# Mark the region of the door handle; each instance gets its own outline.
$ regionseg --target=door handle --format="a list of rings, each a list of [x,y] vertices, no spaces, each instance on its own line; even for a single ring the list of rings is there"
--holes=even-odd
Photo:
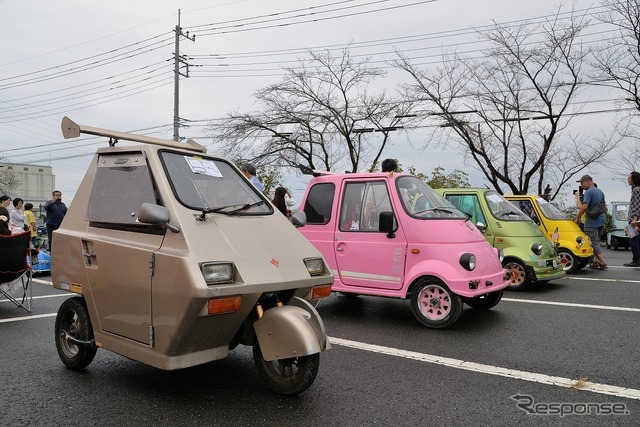
[[[337,251],[341,252],[345,250],[344,249],[343,247],[340,247],[336,248],[336,252]]]

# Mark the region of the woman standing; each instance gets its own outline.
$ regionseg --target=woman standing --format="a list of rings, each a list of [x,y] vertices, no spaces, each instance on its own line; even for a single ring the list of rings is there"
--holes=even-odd
[[[628,220],[629,224],[636,228],[638,232],[638,222],[640,218],[640,172],[634,171],[627,176],[627,183],[631,186],[632,190],[628,215]],[[630,238],[630,245],[632,253],[632,262],[623,264],[625,267],[640,267],[640,234]]]
[[[283,215],[287,216],[287,205],[285,201],[285,195],[287,195],[287,189],[283,187],[277,187],[275,191],[274,196],[272,202],[278,209]]]
[[[21,233],[25,231],[25,218],[23,204],[23,200],[20,198],[14,198],[13,203],[14,209],[10,212],[10,216],[11,230],[13,234]]]

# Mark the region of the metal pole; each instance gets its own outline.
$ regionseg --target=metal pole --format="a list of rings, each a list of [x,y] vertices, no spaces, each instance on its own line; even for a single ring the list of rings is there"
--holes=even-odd
[[[173,140],[179,141],[179,76],[180,78],[179,67],[180,62],[179,59],[179,41],[181,32],[180,21],[180,10],[178,10],[178,23],[175,28],[175,40],[174,63],[174,109],[174,118],[173,122],[174,126],[173,136]]]

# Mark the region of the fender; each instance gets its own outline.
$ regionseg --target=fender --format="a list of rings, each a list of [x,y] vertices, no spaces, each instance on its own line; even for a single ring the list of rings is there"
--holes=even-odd
[[[315,354],[330,348],[322,320],[313,306],[305,300],[295,296],[289,305],[275,307],[265,311],[262,317],[254,323],[254,329],[265,361],[269,361]]]

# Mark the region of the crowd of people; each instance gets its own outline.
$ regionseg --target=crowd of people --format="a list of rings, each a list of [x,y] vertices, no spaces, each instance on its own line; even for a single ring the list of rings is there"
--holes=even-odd
[[[18,197],[12,199],[7,194],[0,196],[0,235],[7,235],[17,234],[26,232],[30,233],[33,246],[38,246],[37,241],[37,223],[35,214],[33,212],[34,204],[27,202],[26,204],[23,199]],[[44,208],[46,215],[46,223],[48,238],[48,248],[51,249],[52,241],[52,232],[59,227],[67,211],[67,207],[62,201],[62,193],[57,190],[52,193],[52,198],[44,204]],[[8,208],[12,204],[14,209],[10,210]]]

